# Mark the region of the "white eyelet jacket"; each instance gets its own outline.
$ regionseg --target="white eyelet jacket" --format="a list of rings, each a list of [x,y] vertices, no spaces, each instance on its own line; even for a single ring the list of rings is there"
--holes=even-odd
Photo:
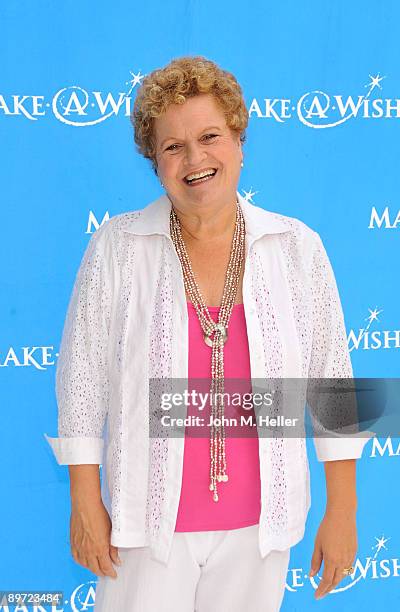
[[[111,544],[122,547],[150,546],[153,559],[168,563],[180,496],[184,443],[184,438],[149,438],[149,378],[188,378],[188,314],[181,266],[169,233],[170,199],[163,195],[142,209],[116,215],[103,224],[91,237],[76,277],[64,325],[56,371],[56,392],[58,407],[58,438],[44,435],[54,451],[58,464],[98,464],[102,466],[102,498],[112,520]],[[352,377],[344,320],[335,278],[324,247],[318,234],[298,219],[267,211],[250,203],[236,192],[245,218],[246,254],[243,284],[243,299],[249,346],[252,378]],[[259,436],[259,451],[261,487],[261,510],[259,524],[259,549],[263,557],[273,549],[284,550],[302,539],[311,502],[308,458],[304,437],[273,439]],[[313,437],[318,460],[323,461],[361,457],[363,447],[374,432],[364,432],[343,437]]]

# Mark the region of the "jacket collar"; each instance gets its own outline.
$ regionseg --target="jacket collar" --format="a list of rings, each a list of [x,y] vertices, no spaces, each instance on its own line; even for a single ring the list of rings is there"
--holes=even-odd
[[[130,217],[123,229],[127,232],[140,235],[159,234],[164,234],[170,237],[169,225],[169,221],[171,206],[171,201],[167,195],[164,194],[140,210],[140,214],[134,217]],[[237,191],[237,196],[242,209],[245,221],[246,233],[255,239],[265,234],[275,234],[290,231],[290,224],[285,221],[285,217],[254,205],[247,200]]]

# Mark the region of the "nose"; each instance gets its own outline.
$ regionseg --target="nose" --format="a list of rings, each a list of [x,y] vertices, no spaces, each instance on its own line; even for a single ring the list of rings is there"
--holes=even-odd
[[[205,151],[203,151],[201,146],[198,142],[187,143],[185,150],[185,162],[188,167],[195,167],[201,164],[204,159],[205,159],[206,155]]]

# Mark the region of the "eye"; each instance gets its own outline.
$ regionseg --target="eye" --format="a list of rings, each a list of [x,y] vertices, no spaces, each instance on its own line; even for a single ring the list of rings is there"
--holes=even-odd
[[[219,135],[208,133],[210,134],[205,134],[202,138],[207,140],[208,141],[217,137]],[[172,144],[165,149],[167,151],[175,151],[174,147],[178,147],[181,145],[176,144]]]
[[[207,134],[203,137],[206,138],[208,139],[207,140],[214,138],[218,136],[217,134]],[[210,138],[207,138],[208,136]]]
[[[174,144],[173,144],[166,148],[167,152],[169,150],[173,150],[172,147],[175,147],[180,145]]]

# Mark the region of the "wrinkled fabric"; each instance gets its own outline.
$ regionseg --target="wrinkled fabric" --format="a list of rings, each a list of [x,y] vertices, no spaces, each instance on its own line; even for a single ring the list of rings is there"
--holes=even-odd
[[[284,597],[287,573],[290,557],[290,548],[283,551],[272,551],[262,559],[258,549],[258,525],[244,528],[222,531],[179,533],[174,534],[169,562],[167,566],[151,558],[148,547],[120,548],[119,553],[123,565],[114,567],[118,577],[101,576],[97,582],[94,612],[110,612],[114,610],[126,612],[152,611],[163,612],[243,612],[247,610],[254,612],[279,612]]]

